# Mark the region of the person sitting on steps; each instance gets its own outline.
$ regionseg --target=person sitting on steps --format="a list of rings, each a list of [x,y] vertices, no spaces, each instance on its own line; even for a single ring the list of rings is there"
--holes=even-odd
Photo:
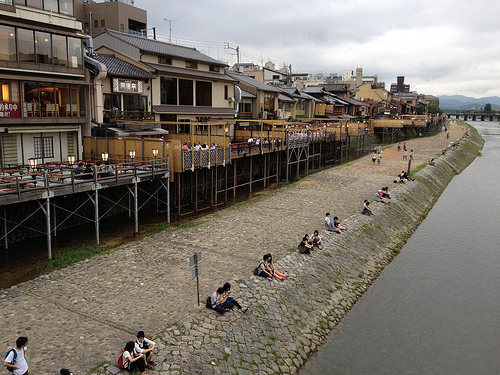
[[[146,363],[146,367],[151,370],[152,366],[158,365],[153,361],[154,351],[156,346],[155,342],[152,341],[146,338],[145,337],[144,331],[139,331],[137,334],[137,338],[135,342],[135,352],[141,354],[139,353],[144,353],[144,359]]]
[[[303,237],[303,239],[298,246],[298,249],[301,254],[306,254],[312,257],[311,251],[313,246],[308,243],[308,239],[307,237]]]
[[[242,308],[242,306],[237,302],[239,301],[230,296],[231,290],[230,292],[231,287],[230,283],[226,282],[223,286],[223,291],[224,289],[223,296],[225,299],[226,297],[226,302],[230,303],[233,307],[235,306],[239,309],[244,313],[248,310],[248,307]]]

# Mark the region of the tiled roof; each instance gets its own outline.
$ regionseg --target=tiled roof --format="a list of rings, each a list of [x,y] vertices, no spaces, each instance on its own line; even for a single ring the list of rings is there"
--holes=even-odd
[[[254,95],[243,90],[241,90],[242,96],[242,98],[256,98],[256,95]]]
[[[305,88],[304,92],[310,94],[317,94],[321,93],[322,94],[326,93],[326,92],[323,87],[323,86],[310,85]]]
[[[207,63],[220,66],[228,66],[219,61],[203,54],[194,48],[186,47],[137,36],[136,36],[107,29],[103,32],[133,46],[143,51],[161,55],[176,57],[184,59]]]
[[[228,76],[233,78],[239,81],[246,83],[255,87],[259,90],[261,91],[276,92],[281,92],[281,90],[271,85],[267,85],[247,75],[233,72],[231,72],[225,71]]]
[[[158,113],[188,114],[211,115],[222,115],[235,114],[235,110],[232,108],[210,107],[204,106],[197,106],[175,105],[153,105],[153,110]]]
[[[281,94],[278,95],[278,99],[279,101],[288,102],[295,102],[295,100],[291,98],[291,97],[284,94],[279,93]]]
[[[129,77],[142,78],[154,78],[154,76],[143,70],[116,57],[112,54],[98,53],[97,54],[96,60],[100,62],[105,65],[107,69],[108,75],[113,76]]]
[[[156,69],[159,73],[165,73],[169,74],[182,75],[192,77],[209,78],[207,79],[232,82],[236,82],[236,80],[224,74],[206,71],[184,68],[176,67],[168,65],[148,63],[144,64]]]

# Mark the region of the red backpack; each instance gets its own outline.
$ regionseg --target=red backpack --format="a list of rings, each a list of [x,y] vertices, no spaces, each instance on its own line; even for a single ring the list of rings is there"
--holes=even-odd
[[[122,348],[121,353],[118,359],[117,364],[120,369],[125,369],[123,362],[123,355],[124,351]]]

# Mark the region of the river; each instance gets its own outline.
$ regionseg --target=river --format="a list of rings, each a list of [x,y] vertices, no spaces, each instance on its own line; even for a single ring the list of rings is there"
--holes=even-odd
[[[329,374],[356,375],[371,374],[500,374],[500,236],[498,232],[500,220],[500,124],[493,122],[470,122],[486,140],[482,154],[464,171],[453,179],[430,212],[396,258],[387,267],[339,325],[330,334],[326,342],[301,371],[301,375]]]

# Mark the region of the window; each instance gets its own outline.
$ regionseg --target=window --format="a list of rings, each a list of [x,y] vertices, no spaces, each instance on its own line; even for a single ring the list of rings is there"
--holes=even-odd
[[[56,114],[55,97],[55,92],[54,85],[45,83],[39,83],[39,101],[41,109],[41,117],[55,117],[57,113]]]
[[[39,159],[46,158],[53,158],[54,156],[53,143],[53,137],[34,137],[35,154],[35,158]]]
[[[56,0],[44,0],[44,9],[48,11],[52,11],[53,12],[58,13],[58,1]]]
[[[104,110],[120,111],[121,109],[121,97],[120,95],[112,94],[104,94]]]
[[[89,33],[90,28],[89,27],[89,23],[87,22],[85,22],[84,27],[85,32],[88,33]]]
[[[172,64],[172,59],[170,57],[164,56],[158,56],[158,63],[163,64],[173,65]]]
[[[191,80],[179,79],[179,105],[188,105],[192,106],[193,104],[193,81]]]
[[[224,88],[224,99],[227,100],[228,98],[228,85],[225,85]]]
[[[81,39],[76,38],[68,37],[68,57],[69,55],[68,67],[75,68],[81,68],[83,67],[82,62],[83,56]]]
[[[73,16],[74,12],[73,7],[73,0],[59,0],[59,11],[60,13],[68,15]]]
[[[13,4],[13,0],[0,0],[0,4],[14,5]]]
[[[220,66],[210,65],[209,68],[210,71],[215,72],[220,72]]]
[[[21,62],[35,62],[34,34],[35,33],[31,30],[22,29],[18,28],[17,33],[18,31],[19,60]]]
[[[58,117],[70,117],[71,115],[70,96],[69,85],[62,84],[58,84],[55,89],[56,93],[56,104],[55,108]]]
[[[10,83],[8,82],[0,82],[0,102],[11,102],[11,98],[10,91],[11,93],[10,87]]]
[[[274,112],[275,96],[272,94],[265,94],[264,101],[264,110],[270,112]]]
[[[124,30],[124,24],[120,24],[120,32],[122,32],[123,34]]]
[[[211,107],[212,105],[212,82],[196,81],[196,106],[207,106]]]
[[[101,28],[105,28],[106,27],[104,18],[102,21],[101,19]]]
[[[278,75],[273,75],[273,80],[279,80],[280,78],[280,76]]]
[[[98,20],[94,20],[94,28],[98,28],[99,26]]]
[[[0,45],[0,60],[7,61],[17,61],[16,52],[16,45],[15,28],[13,27],[0,25],[0,38],[3,42]]]
[[[42,0],[26,0],[26,4],[28,7],[32,7],[40,9],[42,9]]]
[[[191,61],[186,61],[186,66],[185,64],[186,68],[198,69],[197,68],[197,62]]]
[[[191,130],[191,125],[189,124],[190,120],[182,119],[178,120],[179,124],[178,125],[178,133],[181,134],[190,134]]]
[[[160,90],[161,92],[161,104],[177,105],[177,79],[169,77],[161,77],[161,86]]]
[[[145,96],[133,95],[123,95],[123,99],[124,111],[145,111],[146,109],[147,97]]]
[[[52,49],[53,61],[54,65],[65,66],[67,65],[67,50],[66,37],[59,35],[52,35]]]
[[[51,39],[51,35],[48,33],[35,31],[35,42],[36,54],[37,62],[43,64],[52,64],[52,56]]]

